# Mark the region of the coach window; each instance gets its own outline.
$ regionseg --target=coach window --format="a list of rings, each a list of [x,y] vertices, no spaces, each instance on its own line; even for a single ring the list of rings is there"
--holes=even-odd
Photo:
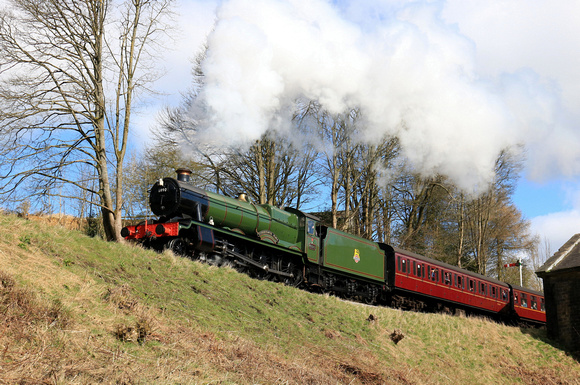
[[[449,272],[444,272],[444,283],[448,285],[451,285],[451,281],[450,274]]]
[[[507,301],[507,291],[504,289],[501,290],[502,300]]]
[[[527,295],[522,293],[521,296],[521,305],[522,307],[526,307],[526,308],[528,307],[527,300]]]
[[[417,265],[417,276],[421,278],[423,277],[422,270],[422,266],[419,262]]]
[[[401,271],[404,273],[408,272],[407,271],[407,262],[404,258],[402,261],[402,267]]]
[[[496,288],[495,286],[491,286],[491,294],[492,298],[496,298]]]
[[[474,290],[474,281],[470,279],[469,280],[469,290],[473,292]]]
[[[540,310],[543,312],[545,312],[545,302],[544,298],[541,298],[540,301],[540,306],[541,306]]]
[[[431,267],[429,267],[428,270],[428,279],[432,280],[433,282],[435,279],[435,275],[436,269]]]
[[[514,295],[514,304],[517,304],[515,305],[519,304],[519,297],[517,292],[515,292]]]
[[[439,281],[438,277],[439,277],[438,271],[437,269],[433,269],[431,270],[430,279],[433,281],[437,282]]]
[[[537,301],[535,296],[531,296],[531,300],[530,301],[531,305],[531,309],[536,310],[537,310]]]

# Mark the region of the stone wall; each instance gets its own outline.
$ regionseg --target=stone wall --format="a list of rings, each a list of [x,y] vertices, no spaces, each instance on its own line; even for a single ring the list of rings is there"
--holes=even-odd
[[[544,277],[544,287],[546,302],[546,310],[548,334],[550,338],[557,340],[564,345],[567,350],[574,352],[580,352],[580,271],[563,274],[554,273]]]

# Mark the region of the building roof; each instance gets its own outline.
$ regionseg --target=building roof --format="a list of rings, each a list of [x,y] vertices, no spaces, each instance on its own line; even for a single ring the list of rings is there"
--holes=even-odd
[[[567,242],[551,257],[545,262],[543,266],[538,269],[535,273],[546,274],[553,272],[577,268],[580,268],[580,233],[575,235]]]

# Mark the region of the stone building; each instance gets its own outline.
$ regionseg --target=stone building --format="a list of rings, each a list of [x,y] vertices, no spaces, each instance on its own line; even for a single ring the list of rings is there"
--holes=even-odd
[[[546,305],[547,329],[549,337],[560,342],[566,349],[572,352],[580,352],[580,234],[576,234],[555,253],[536,273],[543,280]]]

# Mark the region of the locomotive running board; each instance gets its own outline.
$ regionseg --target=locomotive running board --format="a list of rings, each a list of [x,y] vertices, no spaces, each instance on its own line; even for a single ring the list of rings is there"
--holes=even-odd
[[[225,249],[225,253],[240,259],[269,273],[271,273],[286,277],[293,278],[294,278],[294,275],[290,273],[283,272],[278,270],[270,269],[268,265],[264,265],[249,258],[245,256],[244,255],[234,251]]]

